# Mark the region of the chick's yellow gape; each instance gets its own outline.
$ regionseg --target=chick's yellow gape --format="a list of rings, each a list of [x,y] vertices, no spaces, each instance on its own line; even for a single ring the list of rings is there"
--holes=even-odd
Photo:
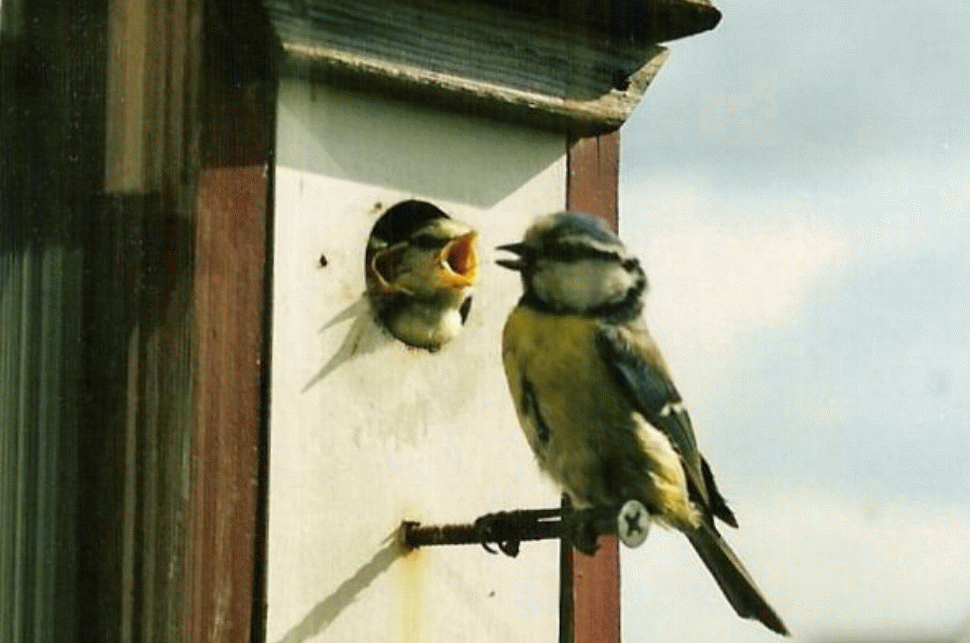
[[[647,281],[639,262],[613,233],[591,216],[571,211],[538,218],[521,242],[499,247],[516,255],[516,259],[501,259],[498,264],[521,273],[524,294],[507,319],[503,335],[503,361],[517,416],[541,469],[548,474],[579,507],[618,507],[630,499],[640,501],[655,518],[685,533],[739,616],[756,619],[777,633],[788,634],[785,626],[716,529],[715,518],[735,528],[738,524],[715,482],[711,468],[698,449],[691,421],[661,356],[641,317]]]

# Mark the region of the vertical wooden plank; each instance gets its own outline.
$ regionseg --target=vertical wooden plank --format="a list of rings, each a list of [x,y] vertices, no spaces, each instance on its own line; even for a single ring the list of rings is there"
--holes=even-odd
[[[194,391],[192,339],[193,212],[199,161],[196,155],[199,52],[198,0],[118,0],[104,4],[105,60],[104,135],[103,198],[89,224],[84,300],[90,304],[86,328],[90,377],[81,447],[82,513],[79,529],[80,565],[79,582],[98,577],[100,586],[84,602],[82,631],[98,640],[144,642],[180,637],[189,449],[195,421],[188,412]]]
[[[602,536],[599,541],[599,550],[592,558],[574,550],[562,553],[563,579],[571,577],[571,592],[561,600],[565,609],[561,611],[568,622],[560,628],[560,643],[620,643],[620,589],[618,541],[615,536]],[[567,196],[567,208],[589,212],[605,219],[616,230],[618,221],[619,132],[580,139],[571,146],[568,153]],[[573,612],[569,619],[568,608]]]
[[[80,298],[85,277],[83,258],[87,218],[97,210],[102,151],[101,84],[103,77],[101,15],[99,2],[7,1],[0,3],[0,286],[0,332],[4,365],[0,382],[0,500],[4,507],[0,515],[0,639],[23,641],[73,641],[82,591],[92,591],[89,584],[79,591],[75,541],[77,446],[86,373],[81,335],[86,308]]]
[[[185,303],[188,209],[197,167],[186,161],[184,141],[175,150],[153,144],[167,131],[180,138],[194,118],[186,112],[196,98],[182,71],[198,62],[179,48],[189,35],[184,1],[86,0],[69,3],[39,0],[3,3],[1,136],[13,154],[0,172],[0,211],[4,212],[0,250],[12,270],[0,276],[0,300],[16,294],[11,317],[0,319],[0,333],[13,342],[11,428],[17,438],[10,462],[18,469],[10,514],[15,561],[0,564],[0,573],[14,582],[0,591],[5,613],[2,630],[19,641],[102,641],[177,640],[181,620],[158,618],[180,590],[187,457],[183,447],[192,429],[180,412],[191,395],[191,377],[185,368],[189,311]],[[165,108],[138,109],[148,89],[172,98]],[[131,62],[119,69],[109,62],[111,51]],[[142,25],[149,15],[157,20],[149,38]],[[6,23],[11,11],[24,19],[14,24]]]
[[[268,325],[271,159],[274,126],[275,46],[257,5],[239,7],[210,2],[206,5],[202,91],[201,169],[198,186],[195,264],[196,362],[195,432],[188,540],[183,641],[240,643],[261,639],[264,530],[264,486]]]
[[[266,183],[262,166],[203,169],[199,183],[199,223],[197,235],[197,379],[195,461],[189,555],[192,562],[189,613],[190,625],[186,641],[248,641],[251,624],[259,462],[258,454],[263,412],[263,308],[264,304]]]
[[[273,124],[265,85],[269,40],[220,17],[216,8],[252,19],[258,5],[200,0],[86,0],[75,2],[13,0],[1,3],[0,60],[0,140],[11,164],[0,164],[0,221],[0,334],[5,351],[0,361],[0,417],[12,426],[0,442],[0,532],[0,640],[64,641],[248,640],[251,627],[260,514],[258,481],[263,407],[262,370],[269,149]],[[209,7],[205,97],[198,96],[203,5]],[[204,132],[199,136],[199,105],[205,100]],[[190,498],[188,462],[195,476]],[[195,624],[194,638],[181,636]]]
[[[603,135],[579,139],[570,146],[568,160],[567,193],[567,208],[584,211],[603,217],[616,231],[618,223],[619,131]]]

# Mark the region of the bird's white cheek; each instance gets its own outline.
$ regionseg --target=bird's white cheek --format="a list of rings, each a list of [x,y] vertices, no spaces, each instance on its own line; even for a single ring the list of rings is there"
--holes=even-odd
[[[557,263],[535,275],[532,285],[544,301],[558,302],[568,309],[582,310],[606,303],[622,299],[633,285],[633,276],[618,266],[598,261],[578,261],[567,263]]]
[[[602,290],[600,294],[604,300],[612,300],[624,297],[630,289],[634,286],[635,278],[630,272],[619,267],[609,270],[606,276],[603,280]]]

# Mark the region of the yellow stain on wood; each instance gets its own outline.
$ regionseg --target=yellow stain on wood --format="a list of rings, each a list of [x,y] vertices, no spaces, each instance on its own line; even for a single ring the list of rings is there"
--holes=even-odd
[[[419,549],[414,549],[401,559],[401,563],[398,567],[397,579],[400,599],[399,633],[398,640],[402,643],[418,643],[423,639],[424,607],[425,597],[424,586],[426,561],[427,555]]]

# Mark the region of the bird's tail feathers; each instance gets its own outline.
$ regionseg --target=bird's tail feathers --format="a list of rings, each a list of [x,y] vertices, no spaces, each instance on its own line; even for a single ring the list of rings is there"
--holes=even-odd
[[[740,561],[724,540],[711,525],[704,523],[698,528],[687,532],[688,538],[708,569],[712,574],[726,597],[739,616],[758,620],[771,630],[787,636],[789,633],[784,623],[764,597]]]

